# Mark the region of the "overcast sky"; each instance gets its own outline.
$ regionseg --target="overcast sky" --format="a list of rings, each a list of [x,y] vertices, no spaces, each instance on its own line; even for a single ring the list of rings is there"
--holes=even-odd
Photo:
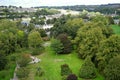
[[[27,7],[42,6],[63,6],[66,5],[64,6],[71,5],[92,5],[101,4],[116,3],[120,3],[120,0],[0,0],[0,5],[5,5],[10,6],[8,5],[20,6]]]

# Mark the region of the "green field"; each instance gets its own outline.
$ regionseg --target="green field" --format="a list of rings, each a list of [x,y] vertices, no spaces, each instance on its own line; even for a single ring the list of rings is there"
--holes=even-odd
[[[38,63],[34,64],[30,64],[28,67],[32,70],[30,70],[31,72],[28,79],[26,80],[63,80],[60,78],[62,78],[60,74],[62,73],[60,73],[61,69],[60,66],[63,64],[68,64],[73,73],[77,75],[78,77],[79,71],[79,70],[84,61],[80,59],[77,57],[77,53],[73,51],[71,54],[61,55],[57,55],[53,52],[49,46],[47,48],[46,46],[45,52],[42,54],[38,56],[35,56],[41,59],[42,61]],[[41,77],[35,76],[35,73],[37,69],[37,67],[41,67],[45,73],[43,77]],[[104,80],[102,76],[98,74],[97,78],[93,80]],[[84,80],[82,79],[78,78],[80,79],[78,80]]]
[[[119,34],[120,36],[120,26],[116,25],[111,25],[111,27],[113,30],[115,34]]]

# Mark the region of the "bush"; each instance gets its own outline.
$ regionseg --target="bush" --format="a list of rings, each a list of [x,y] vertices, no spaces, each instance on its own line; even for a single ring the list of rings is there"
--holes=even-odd
[[[69,76],[68,74],[67,80],[78,80],[77,76],[74,74],[70,74]]]
[[[90,57],[87,57],[85,60],[85,62],[81,67],[79,75],[81,78],[90,79],[97,77],[96,76],[96,70],[94,64],[92,62]]]
[[[19,57],[21,58],[18,59],[18,63],[20,67],[24,67],[28,65],[27,64],[31,61],[30,56],[29,54],[25,54]]]
[[[16,71],[16,73],[17,77],[19,78],[23,78],[28,77],[29,73],[29,69],[28,69],[24,67],[20,68]]]
[[[72,73],[72,72],[68,65],[67,64],[63,64],[62,66],[61,64],[61,76],[68,75]]]

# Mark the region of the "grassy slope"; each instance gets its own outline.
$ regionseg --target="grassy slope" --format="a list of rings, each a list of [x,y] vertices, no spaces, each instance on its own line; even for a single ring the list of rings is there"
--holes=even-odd
[[[120,35],[120,26],[116,25],[111,25],[112,28],[115,33],[116,34]]]
[[[82,60],[78,58],[77,59],[77,54],[74,52],[70,53],[72,54],[64,55],[57,55],[52,51],[50,47],[46,47],[46,50],[45,51],[42,55],[36,56],[42,60],[40,63],[29,65],[30,70],[31,68],[30,78],[29,76],[28,80],[45,80],[43,79],[48,80],[61,80],[60,70],[61,70],[60,66],[65,63],[69,65],[69,66],[72,70],[73,73],[77,75],[78,75],[79,71],[80,68],[83,63],[83,60]],[[46,74],[42,77],[35,76],[35,72],[37,67],[39,67],[40,65],[41,69],[42,67],[45,73]],[[99,76],[95,79],[93,80],[103,80],[103,77],[101,75],[97,75]],[[63,61],[58,61],[61,60]],[[81,80],[83,79],[78,79]]]

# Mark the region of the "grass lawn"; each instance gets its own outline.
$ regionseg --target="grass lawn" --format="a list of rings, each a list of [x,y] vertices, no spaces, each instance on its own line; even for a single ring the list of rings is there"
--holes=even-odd
[[[31,72],[30,73],[28,80],[61,80],[61,74],[60,76],[61,67],[60,67],[61,65],[66,63],[67,64],[68,64],[73,73],[77,75],[78,77],[79,70],[82,64],[83,64],[83,60],[82,60],[78,58],[76,53],[74,52],[70,53],[72,54],[62,55],[57,55],[53,52],[49,46],[47,48],[46,46],[45,52],[42,54],[38,56],[35,56],[41,59],[42,61],[38,63],[34,64],[31,64],[27,67],[29,67]],[[45,73],[43,77],[41,77],[35,76],[35,73],[37,69],[37,67],[41,67],[44,71]],[[102,76],[98,74],[98,77],[95,79],[93,80],[104,80]],[[80,79],[78,80],[84,80],[82,79],[78,78]]]
[[[116,25],[111,25],[112,28],[115,33],[116,34],[120,35],[120,26]]]

